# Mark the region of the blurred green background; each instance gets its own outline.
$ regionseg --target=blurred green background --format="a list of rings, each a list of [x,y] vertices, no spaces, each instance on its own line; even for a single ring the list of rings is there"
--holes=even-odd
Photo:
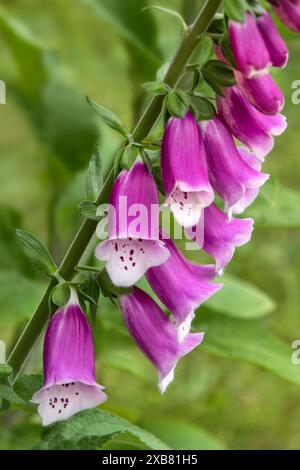
[[[180,27],[173,18],[141,9],[148,4],[158,4],[176,9],[191,18],[200,4],[195,0],[126,1],[108,0],[51,0],[0,0],[0,78],[7,83],[7,104],[0,107],[0,340],[4,340],[9,350],[39,301],[46,282],[29,266],[18,245],[14,233],[16,226],[32,231],[45,241],[58,262],[81,221],[77,205],[85,196],[84,177],[94,143],[99,140],[104,166],[111,159],[120,142],[117,135],[103,126],[86,104],[85,95],[113,110],[129,125],[135,123],[145,99],[141,83],[155,79],[155,72],[175,51],[181,36]],[[259,198],[245,214],[255,218],[255,229],[251,243],[238,250],[226,272],[224,291],[199,310],[196,328],[206,331],[206,342],[178,365],[174,382],[163,397],[156,388],[156,372],[129,339],[118,311],[102,297],[96,331],[97,371],[99,382],[106,386],[109,399],[103,407],[148,430],[175,449],[268,449],[297,449],[300,445],[300,367],[291,363],[291,343],[300,337],[300,254],[299,247],[300,225],[300,192],[299,127],[300,107],[291,103],[292,82],[300,78],[300,44],[297,36],[281,28],[290,49],[290,61],[286,70],[276,72],[275,77],[286,95],[285,113],[289,124],[286,134],[276,139],[275,148],[263,168],[272,176]],[[30,449],[39,442],[41,433],[40,421],[35,411],[4,411],[0,417],[0,449]],[[41,372],[41,343],[27,366],[26,372]]]

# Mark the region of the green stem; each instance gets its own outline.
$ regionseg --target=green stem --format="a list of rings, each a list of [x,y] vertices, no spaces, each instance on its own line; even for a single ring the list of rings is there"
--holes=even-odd
[[[183,39],[173,59],[165,76],[164,82],[173,88],[177,83],[186,65],[201,37],[210,24],[215,14],[221,5],[223,0],[207,0],[201,10],[198,16],[187,34]],[[7,363],[14,369],[14,378],[15,380],[22,369],[47,323],[49,318],[49,312],[48,303],[51,292],[57,281],[53,278],[49,283],[48,287],[41,301],[32,317],[28,323],[10,355]],[[97,222],[86,219],[80,227],[67,252],[59,268],[58,273],[66,280],[71,280],[76,273],[75,269],[91,239],[96,229]],[[134,139],[138,142],[147,137],[160,115],[163,100],[163,96],[155,96],[150,102],[133,132]],[[99,204],[107,202],[109,197],[114,180],[113,162],[101,190],[96,201]]]

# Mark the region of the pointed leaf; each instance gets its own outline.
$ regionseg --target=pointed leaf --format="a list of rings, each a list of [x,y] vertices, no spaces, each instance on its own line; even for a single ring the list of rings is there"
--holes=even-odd
[[[53,275],[57,269],[57,267],[51,255],[48,250],[39,238],[32,234],[26,231],[17,228],[16,232],[24,252],[33,265],[40,271],[49,276]]]
[[[125,137],[127,137],[130,133],[130,132],[127,126],[121,122],[119,118],[111,111],[103,106],[97,104],[88,97],[87,96],[87,101],[88,103],[96,113],[100,115],[104,123],[113,129],[120,133]]]

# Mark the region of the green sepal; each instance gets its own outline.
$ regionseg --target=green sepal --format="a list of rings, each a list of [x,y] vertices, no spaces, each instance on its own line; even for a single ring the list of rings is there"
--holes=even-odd
[[[167,95],[165,99],[166,101],[166,107],[169,114],[169,115],[174,116],[179,118],[183,118],[186,114],[190,105],[190,100],[187,94],[181,90],[174,90]]]
[[[206,98],[202,96],[196,94],[191,95],[192,107],[194,114],[197,120],[203,121],[212,119],[215,116],[216,112],[214,105]]]
[[[149,82],[145,83],[142,85],[148,94],[153,95],[164,95],[168,93],[168,87],[165,83],[158,81],[152,81],[154,82]]]
[[[115,298],[116,298],[121,295],[128,294],[132,293],[132,287],[126,288],[119,287],[114,285],[109,276],[105,268],[98,273],[96,274],[95,275],[98,283],[100,287],[102,293],[104,297]]]
[[[98,221],[100,220],[100,216],[97,215],[98,205],[95,203],[88,200],[84,200],[78,205],[78,209],[79,209],[82,216],[86,218],[91,220]]]
[[[122,156],[120,163],[121,168],[126,170],[130,170],[130,169],[133,165],[135,162],[138,155],[139,149],[140,148],[136,145],[134,144],[130,144],[125,147]]]
[[[225,0],[225,6],[224,4],[225,12],[226,16],[231,20],[242,23],[246,22],[245,21],[245,17],[246,13],[249,8],[249,6],[246,0]]]
[[[223,89],[232,86],[236,83],[233,71],[228,65],[221,61],[217,60],[211,60],[206,63],[202,69],[202,74],[204,79],[213,90],[219,95],[223,96]]]

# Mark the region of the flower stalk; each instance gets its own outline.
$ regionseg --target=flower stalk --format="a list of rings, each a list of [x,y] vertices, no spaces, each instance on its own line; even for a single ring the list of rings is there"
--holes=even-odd
[[[222,3],[222,0],[207,0],[200,11],[195,21],[190,27],[188,32],[184,37],[165,75],[164,82],[168,86],[173,87],[177,84],[181,77],[190,58],[201,38],[201,35],[206,31]],[[44,329],[49,319],[49,298],[53,289],[57,283],[57,279],[52,278],[38,306],[8,358],[8,364],[13,368],[14,374],[14,380],[16,380]],[[97,222],[86,218],[74,238],[57,272],[65,281],[70,281],[76,273],[76,268],[84,252],[92,238],[96,228]],[[163,96],[158,95],[153,97],[133,132],[132,136],[135,142],[139,142],[146,138],[159,117],[162,108]],[[98,204],[107,203],[114,180],[114,165],[112,161],[110,168],[107,173],[105,181],[101,190],[95,202]]]

